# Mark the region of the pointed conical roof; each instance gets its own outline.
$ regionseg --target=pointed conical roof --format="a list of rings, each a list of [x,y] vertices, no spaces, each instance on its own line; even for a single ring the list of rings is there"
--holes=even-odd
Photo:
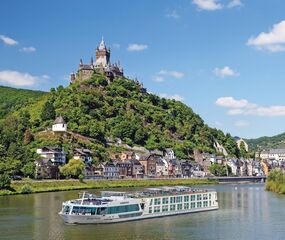
[[[54,124],[66,124],[66,122],[64,120],[61,115],[55,119]]]
[[[101,43],[99,45],[99,50],[105,50],[106,48],[105,43],[103,37],[102,38]]]

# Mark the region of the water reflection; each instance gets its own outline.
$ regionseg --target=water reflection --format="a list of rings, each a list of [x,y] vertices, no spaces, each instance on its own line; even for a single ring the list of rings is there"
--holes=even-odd
[[[159,240],[164,239],[266,239],[285,239],[285,233],[284,227],[285,221],[285,217],[282,211],[285,206],[285,197],[264,191],[264,185],[260,184],[237,184],[235,185],[224,185],[210,186],[217,190],[220,207],[219,211],[214,211],[154,219],[140,221],[106,225],[66,225],[57,214],[61,207],[61,203],[66,200],[77,197],[78,191],[47,193],[29,195],[0,197],[0,230],[1,234],[0,239],[53,239],[62,240],[69,239],[73,240],[86,239],[102,239],[106,240],[117,239]]]

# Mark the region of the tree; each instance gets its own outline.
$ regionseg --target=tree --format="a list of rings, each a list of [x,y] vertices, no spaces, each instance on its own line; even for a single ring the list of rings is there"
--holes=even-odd
[[[10,175],[14,175],[20,171],[21,165],[21,161],[17,160],[16,160],[12,158],[6,157],[8,158],[2,158],[0,162],[0,173],[6,173]]]
[[[5,148],[1,143],[0,145],[0,158],[5,156],[7,153]]]
[[[56,113],[52,102],[51,101],[47,101],[44,105],[41,113],[41,118],[43,121],[50,120],[54,119],[56,115]]]
[[[60,173],[67,177],[71,177],[78,178],[79,176],[79,175],[83,174],[83,171],[85,167],[85,165],[82,160],[78,159],[71,159],[67,164],[61,167],[60,168]]]
[[[23,166],[21,170],[21,171],[24,175],[25,177],[29,177],[33,178],[35,173],[35,164],[33,162],[29,162]]]
[[[24,137],[24,145],[28,145],[33,139],[33,135],[31,133],[29,128],[25,130]]]
[[[216,163],[212,164],[209,168],[209,170],[213,175],[218,176],[227,176],[227,166],[226,166],[219,164]]]
[[[245,147],[245,145],[243,141],[240,143],[239,150],[239,154],[240,156],[245,158],[249,157],[249,155]]]
[[[0,174],[0,189],[5,189],[9,188],[11,184],[11,180],[10,176],[6,173],[2,173],[4,174]]]

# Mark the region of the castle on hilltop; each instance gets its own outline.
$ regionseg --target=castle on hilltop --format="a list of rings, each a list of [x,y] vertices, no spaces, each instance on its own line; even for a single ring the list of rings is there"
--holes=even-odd
[[[123,68],[121,67],[119,62],[117,63],[111,64],[110,59],[110,48],[107,48],[103,39],[102,37],[101,43],[97,46],[96,51],[96,59],[94,63],[93,58],[92,56],[91,59],[90,64],[84,64],[82,59],[80,59],[80,61],[78,69],[76,74],[74,73],[71,74],[70,79],[71,83],[82,81],[86,80],[90,78],[94,72],[104,73],[108,78],[108,79],[113,80],[114,78],[124,76],[123,72]]]

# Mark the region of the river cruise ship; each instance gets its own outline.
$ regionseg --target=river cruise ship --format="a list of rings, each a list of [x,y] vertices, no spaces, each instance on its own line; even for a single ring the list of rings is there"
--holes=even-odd
[[[217,194],[215,190],[198,189],[182,186],[171,187],[148,188],[140,192],[129,193],[125,192],[102,191],[100,196],[98,196],[84,192],[78,199],[63,202],[62,209],[59,214],[66,223],[77,224],[106,223],[112,223],[160,217],[213,210],[219,209],[218,208]]]

